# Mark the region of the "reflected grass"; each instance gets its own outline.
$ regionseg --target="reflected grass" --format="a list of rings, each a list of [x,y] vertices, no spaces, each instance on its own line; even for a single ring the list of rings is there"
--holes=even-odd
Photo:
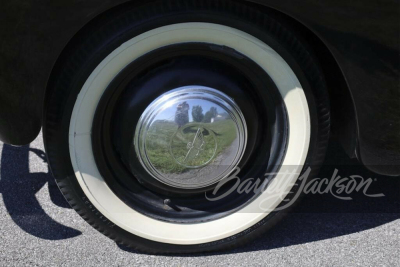
[[[146,146],[147,154],[154,167],[164,173],[182,173],[191,169],[178,164],[177,161],[188,166],[200,166],[205,164],[211,159],[210,164],[217,161],[218,157],[226,148],[230,146],[237,136],[236,130],[234,122],[226,120],[210,123],[197,123],[187,124],[182,131],[175,123],[166,121],[156,121],[152,126],[148,134],[146,141]],[[204,128],[203,134],[205,143],[199,154],[197,148],[191,152],[189,157],[187,157],[189,152],[188,143],[194,141],[198,128]],[[173,156],[171,153],[171,145],[173,148]]]

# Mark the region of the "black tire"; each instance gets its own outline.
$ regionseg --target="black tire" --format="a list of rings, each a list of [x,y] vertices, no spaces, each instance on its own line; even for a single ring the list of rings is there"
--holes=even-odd
[[[301,36],[297,36],[285,22],[276,20],[273,15],[259,11],[241,2],[227,0],[215,1],[211,0],[201,1],[168,0],[149,3],[133,7],[126,6],[122,9],[115,10],[108,16],[96,21],[79,33],[80,40],[68,48],[68,56],[63,59],[49,85],[43,122],[44,126],[44,139],[49,163],[58,185],[63,194],[72,207],[92,226],[118,243],[136,250],[148,253],[187,253],[213,251],[234,248],[260,236],[280,220],[287,210],[271,212],[259,222],[244,230],[226,238],[206,243],[181,245],[158,242],[143,238],[126,231],[104,216],[86,196],[75,175],[69,148],[69,128],[74,106],[84,84],[95,68],[112,52],[128,40],[146,31],[166,25],[187,22],[204,22],[224,25],[241,30],[259,39],[274,49],[287,63],[300,81],[307,99],[311,121],[311,135],[309,148],[302,172],[311,167],[314,176],[324,158],[330,131],[330,111],[326,85],[317,60]],[[290,196],[294,196],[298,189],[295,185]]]

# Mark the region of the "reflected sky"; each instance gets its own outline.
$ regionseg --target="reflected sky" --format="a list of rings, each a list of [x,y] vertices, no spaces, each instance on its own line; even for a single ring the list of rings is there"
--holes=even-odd
[[[190,100],[180,101],[172,104],[172,105],[165,109],[160,110],[154,120],[155,121],[163,120],[174,121],[176,112],[177,111],[177,107],[184,102],[187,102],[189,105],[189,121],[191,122],[193,121],[192,110],[194,106],[201,106],[203,109],[203,114],[210,110],[211,107],[215,107],[217,110],[218,114],[221,114],[227,111],[220,107],[216,104],[213,103],[208,100],[194,99],[192,100],[188,99]]]

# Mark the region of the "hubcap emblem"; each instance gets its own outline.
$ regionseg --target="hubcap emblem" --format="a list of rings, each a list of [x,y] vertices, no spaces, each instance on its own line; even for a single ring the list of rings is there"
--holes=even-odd
[[[205,128],[194,125],[190,125],[180,129],[173,135],[170,146],[170,151],[171,155],[177,163],[187,168],[199,168],[208,164],[215,156],[217,149],[217,144],[214,133],[212,131]],[[186,149],[182,148],[186,147]]]

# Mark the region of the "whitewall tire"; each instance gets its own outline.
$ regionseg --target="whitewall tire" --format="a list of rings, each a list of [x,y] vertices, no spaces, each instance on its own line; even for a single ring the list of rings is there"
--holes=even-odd
[[[143,251],[154,252],[189,252],[215,250],[238,245],[270,227],[278,218],[276,209],[290,191],[295,192],[297,188],[292,188],[302,171],[323,154],[329,131],[329,105],[323,80],[316,61],[292,33],[268,15],[253,11],[266,18],[263,22],[245,13],[236,13],[233,9],[214,6],[211,1],[204,10],[195,3],[169,9],[163,7],[153,21],[148,18],[139,19],[132,15],[145,10],[152,10],[153,4],[144,5],[134,9],[129,9],[101,24],[87,39],[99,39],[98,45],[83,42],[72,50],[71,58],[65,61],[65,74],[62,70],[53,86],[45,118],[45,141],[51,166],[60,187],[69,202],[89,222],[101,231],[118,242]],[[285,186],[279,189],[285,192],[272,197],[265,191],[228,215],[204,222],[184,223],[161,220],[134,209],[118,196],[101,174],[93,147],[93,128],[99,104],[113,80],[133,62],[160,48],[187,43],[197,43],[228,47],[257,64],[270,78],[277,88],[286,111],[286,122],[288,130],[284,154],[276,175],[268,186],[279,188],[285,179]],[[92,52],[80,53],[79,48],[83,51],[94,50],[103,43],[105,47],[101,53]],[[112,25],[125,33],[116,36],[108,30]],[[274,23],[275,28],[262,28],[262,23]],[[197,22],[188,15],[197,10]],[[305,69],[303,57],[313,66]],[[242,9],[250,7],[226,1]],[[287,176],[288,165],[295,175]],[[285,40],[280,37],[282,33],[290,37]],[[67,71],[73,66],[78,66],[71,72]],[[323,103],[322,107],[315,104]]]

